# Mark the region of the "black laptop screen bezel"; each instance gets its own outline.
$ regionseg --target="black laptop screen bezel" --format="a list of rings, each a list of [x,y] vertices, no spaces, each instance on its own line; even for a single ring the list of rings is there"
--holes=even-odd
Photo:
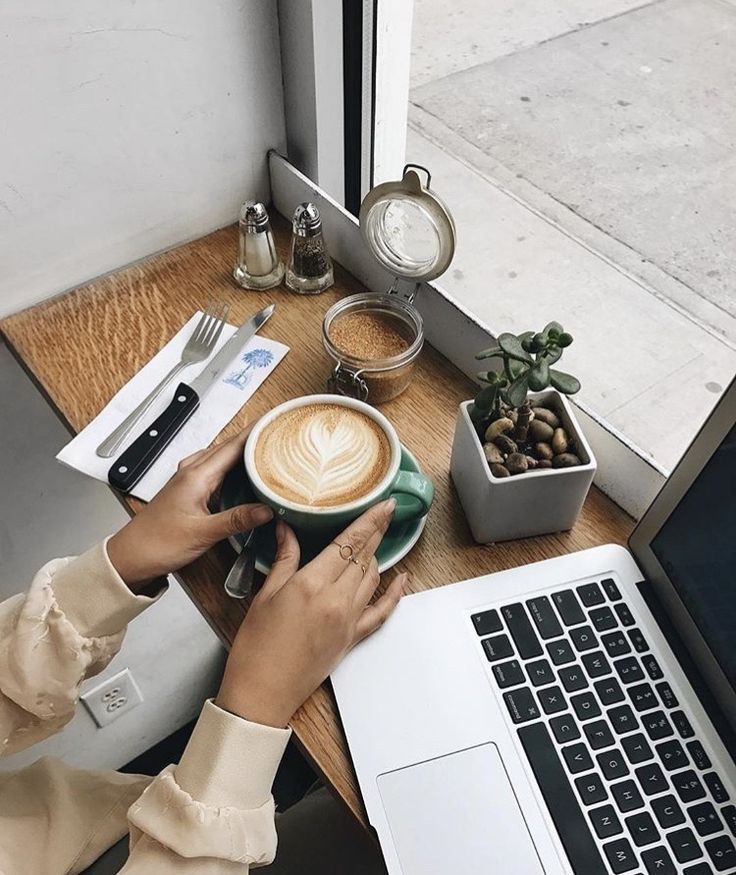
[[[736,692],[713,652],[652,549],[653,540],[736,422],[736,378],[722,394],[713,411],[637,525],[629,540],[629,547],[638,564],[692,655],[707,684],[723,710],[732,727],[736,730]]]

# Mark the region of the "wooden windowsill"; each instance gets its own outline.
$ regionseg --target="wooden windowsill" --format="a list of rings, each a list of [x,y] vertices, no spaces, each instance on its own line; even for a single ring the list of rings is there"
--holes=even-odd
[[[321,323],[326,309],[339,298],[365,289],[336,264],[334,288],[319,296],[299,296],[282,287],[264,292],[245,292],[234,285],[230,273],[237,246],[237,227],[229,227],[100,279],[1,321],[0,328],[7,344],[72,433],[78,433],[195,312],[214,298],[231,304],[230,321],[237,324],[272,300],[278,307],[262,333],[288,345],[292,352],[221,434],[219,440],[233,434],[277,404],[292,397],[323,391],[331,365],[322,348]],[[448,472],[457,405],[475,393],[470,380],[429,346],[425,346],[411,386],[402,396],[380,407],[436,484],[436,499],[424,533],[416,547],[397,567],[409,573],[409,591],[417,591],[606,543],[624,544],[633,527],[632,519],[594,487],[572,532],[482,547],[472,540]],[[317,691],[294,717],[291,725],[303,751],[353,813],[365,823],[365,815],[332,694],[326,686]],[[225,596],[222,585],[234,555],[225,542],[176,576],[226,646],[231,643],[244,614],[244,605]],[[276,215],[273,225],[282,257],[286,257],[289,226]],[[141,507],[140,501],[124,500],[132,514]]]

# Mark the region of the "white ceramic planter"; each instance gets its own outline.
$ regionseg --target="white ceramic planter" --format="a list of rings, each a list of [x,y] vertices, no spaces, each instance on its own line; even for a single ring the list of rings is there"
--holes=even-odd
[[[510,477],[496,478],[491,473],[480,442],[468,412],[471,400],[460,404],[452,450],[451,473],[474,538],[478,543],[490,543],[569,530],[575,523],[595,474],[596,464],[593,454],[577,422],[566,398],[552,389],[529,397],[549,399],[546,404],[557,414],[569,436],[573,436],[582,465],[570,468],[534,470]]]

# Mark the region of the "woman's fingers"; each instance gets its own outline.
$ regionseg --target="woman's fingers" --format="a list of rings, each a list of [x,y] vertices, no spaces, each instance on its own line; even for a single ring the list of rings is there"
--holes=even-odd
[[[401,598],[407,578],[406,572],[395,577],[383,595],[378,598],[373,604],[367,606],[360,616],[356,625],[356,635],[354,643],[357,643],[376,631],[381,626],[394,610]]]
[[[300,549],[298,541],[292,529],[280,519],[276,525],[277,550],[275,558],[261,591],[265,595],[269,596],[274,594],[283,587],[299,568],[300,554]]]
[[[371,557],[366,566],[366,570],[356,587],[354,603],[358,611],[362,611],[367,606],[374,594],[380,584],[380,575],[378,569],[378,563],[375,556]]]
[[[346,565],[354,565],[346,558],[348,553],[359,561],[358,557],[367,545],[377,537],[376,548],[391,521],[396,502],[391,499],[373,506],[350,525],[309,564],[326,580],[335,581],[346,569]],[[342,552],[336,544],[343,545]],[[365,557],[361,563],[368,565]],[[348,545],[352,551],[348,550]]]
[[[221,512],[210,515],[202,520],[202,525],[206,527],[214,543],[239,533],[247,531],[264,524],[271,520],[274,512],[266,505],[254,503],[238,505]]]

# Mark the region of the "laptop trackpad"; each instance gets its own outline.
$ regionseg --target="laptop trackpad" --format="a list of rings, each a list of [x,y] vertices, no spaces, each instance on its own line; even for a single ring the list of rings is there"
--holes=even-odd
[[[495,743],[489,743],[381,775],[376,779],[404,875],[446,875],[456,873],[485,875],[495,872],[513,875],[540,875],[544,872]]]

